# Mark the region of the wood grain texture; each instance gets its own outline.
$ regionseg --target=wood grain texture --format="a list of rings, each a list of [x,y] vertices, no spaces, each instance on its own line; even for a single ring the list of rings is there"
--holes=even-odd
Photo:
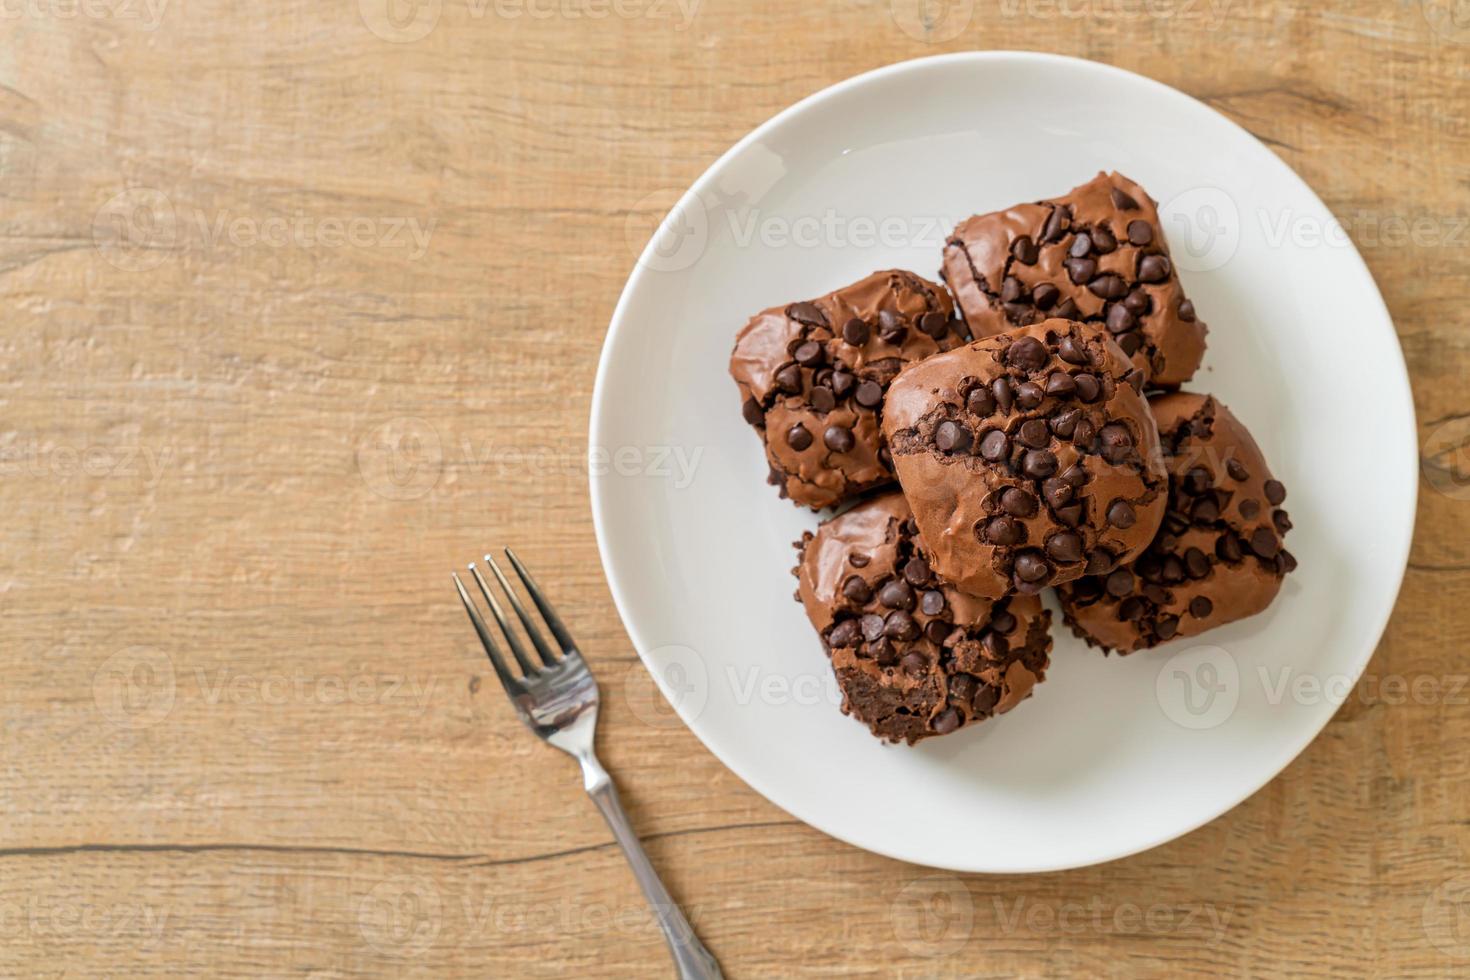
[[[583,640],[607,691],[601,748],[648,849],[731,976],[1450,976],[1470,970],[1470,725],[1464,653],[1470,640],[1470,406],[1470,67],[1470,27],[1457,27],[1449,0],[1321,3],[845,0],[827,5],[741,0],[605,5],[593,0],[431,0],[310,2],[16,0],[0,9],[0,515],[0,976],[662,976],[669,964],[630,875],[570,767],[521,731],[475,649],[444,578],[472,541],[527,541]],[[1228,815],[1170,845],[1099,868],[1033,877],[948,876],[873,857],[805,828],[749,790],[654,704],[601,577],[586,499],[585,421],[603,329],[650,221],[726,147],[777,110],[834,81],[906,57],[975,47],[1045,49],[1103,60],[1156,77],[1213,105],[1270,144],[1348,222],[1392,309],[1413,377],[1425,461],[1418,534],[1401,602],[1359,692],[1288,771]],[[1390,678],[1425,682],[1405,697]]]

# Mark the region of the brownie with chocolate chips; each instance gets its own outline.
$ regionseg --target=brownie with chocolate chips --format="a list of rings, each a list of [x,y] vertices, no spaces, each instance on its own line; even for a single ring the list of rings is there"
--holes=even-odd
[[[932,554],[934,570],[966,592],[995,599],[1013,591],[1028,594],[1127,562],[1147,547],[1163,517],[1168,487],[1153,417],[1141,393],[1142,376],[1107,333],[1095,325],[1054,319],[983,339],[909,367],[891,384],[885,404],[884,428],[901,485]]]
[[[1150,402],[1158,423],[1169,476],[1168,508],[1159,532],[1142,556],[1103,575],[1086,577],[1058,589],[1066,621],[1086,642],[1125,654],[1179,637],[1187,637],[1263,611],[1277,595],[1285,575],[1296,568],[1297,561],[1282,545],[1291,522],[1282,506],[1286,488],[1273,477],[1254,439],[1230,411],[1211,396],[1179,392],[1154,397]]]
[[[874,735],[889,741],[913,743],[1007,711],[1028,697],[1048,667],[1050,614],[1035,596],[1016,596],[996,601],[966,595],[936,575],[904,495],[893,491],[867,501],[826,522],[799,542],[798,595],[826,650],[844,698],[843,711],[866,724]]]
[[[1155,202],[1136,183],[1117,173],[1102,174],[1061,197],[970,218],[958,225],[944,248],[943,273],[975,338],[1057,317],[1093,322],[1107,329],[1153,387],[1173,388],[1189,380],[1202,362],[1206,330],[1183,291],[1166,242]]]
[[[894,479],[889,455],[882,441],[880,423],[883,397],[889,383],[903,366],[958,345],[968,338],[945,289],[910,272],[881,271],[818,299],[771,308],[754,316],[738,335],[729,368],[740,389],[744,418],[764,440],[771,481],[795,502],[815,509],[828,508]]]

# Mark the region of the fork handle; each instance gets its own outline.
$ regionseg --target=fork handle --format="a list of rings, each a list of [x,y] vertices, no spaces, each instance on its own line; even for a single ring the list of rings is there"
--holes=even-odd
[[[601,812],[623,851],[646,898],[653,908],[682,980],[723,980],[723,974],[715,958],[701,942],[677,904],[670,896],[644,850],[623,809],[614,783],[597,759],[590,754],[580,757],[586,790]]]

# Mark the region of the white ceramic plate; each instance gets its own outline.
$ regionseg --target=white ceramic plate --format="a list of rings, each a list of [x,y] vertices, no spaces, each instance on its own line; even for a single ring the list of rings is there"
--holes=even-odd
[[[609,330],[593,397],[591,494],[598,539],[614,597],[639,653],[682,719],[724,763],[775,804],[836,838],[902,860],[963,871],[1039,871],[1089,865],[1164,843],[1221,814],[1267,783],[1324,727],[1367,663],[1393,607],[1408,553],[1416,493],[1416,433],[1406,371],[1389,316],[1369,272],[1312,190],[1255,138],[1206,106],[1159,83],[1097,63],[1035,54],[985,51],[911,61],[859,76],[814,95],[762,125],[713,164],[669,215],[628,281]],[[1006,716],[912,748],[882,744],[842,713],[818,640],[792,596],[793,540],[818,522],[767,487],[759,440],[742,420],[727,361],[736,331],[754,310],[824,293],[879,268],[904,267],[936,279],[944,233],[966,215],[1062,193],[1104,169],[1120,169],[1162,202],[1163,220],[1188,293],[1211,328],[1205,367],[1189,388],[1215,393],[1250,427],[1290,493],[1290,547],[1302,564],[1264,615],[1123,660],[1088,650],[1058,623],[1050,673],[1033,697]]]

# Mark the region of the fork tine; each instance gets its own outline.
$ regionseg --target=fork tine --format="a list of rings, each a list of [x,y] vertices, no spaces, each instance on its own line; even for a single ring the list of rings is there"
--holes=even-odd
[[[540,590],[532,576],[511,549],[507,547],[504,551],[564,653],[569,655],[577,652],[575,642],[553,607]]]
[[[464,587],[457,573],[452,572],[452,577],[467,613],[498,676],[508,695],[513,695],[520,687],[519,683],[510,673],[483,620]]]
[[[486,599],[497,622],[516,660],[527,677],[534,677],[538,670],[532,664],[519,640],[507,620],[502,609],[476,566],[472,562],[469,568],[482,594]]]
[[[541,632],[520,601],[516,592],[493,558],[487,554],[485,560],[502,587],[512,607],[542,659],[547,666],[555,666],[558,662],[555,653],[545,641]],[[502,628],[508,631],[508,627],[502,622]]]

